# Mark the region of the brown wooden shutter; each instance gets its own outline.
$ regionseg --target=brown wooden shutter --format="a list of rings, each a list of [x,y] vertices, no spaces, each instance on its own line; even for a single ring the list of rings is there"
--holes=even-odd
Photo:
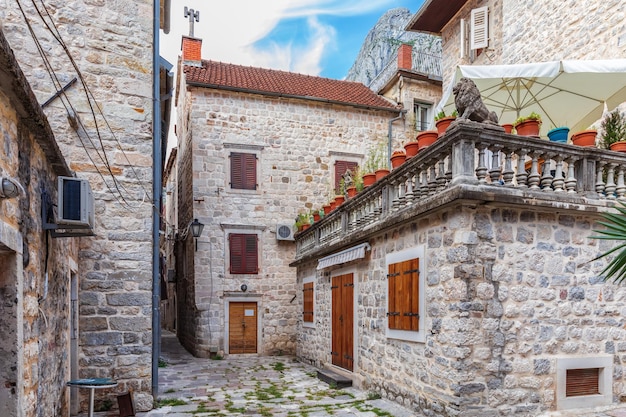
[[[236,189],[246,189],[255,190],[257,187],[257,178],[256,174],[257,170],[256,163],[256,155],[248,153],[234,153],[236,152],[230,154],[231,174],[231,188]]]
[[[599,368],[586,368],[582,369],[570,369],[566,370],[566,397],[591,395],[600,394],[599,387]]]
[[[388,295],[389,299],[388,308],[388,323],[389,329],[415,331],[419,331],[419,258],[388,265]]]
[[[343,176],[348,169],[354,173],[357,167],[358,167],[358,163],[354,162],[344,161],[335,161],[335,192],[339,195],[340,186],[340,182]]]
[[[313,322],[314,308],[314,282],[304,283],[303,294],[304,301],[303,304],[303,318],[304,322]]]
[[[230,272],[233,274],[254,274],[258,273],[258,243],[256,234],[229,234],[230,258]]]

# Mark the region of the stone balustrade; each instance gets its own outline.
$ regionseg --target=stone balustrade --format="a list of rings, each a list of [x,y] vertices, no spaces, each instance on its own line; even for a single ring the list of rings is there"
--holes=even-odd
[[[590,147],[581,147],[535,138],[506,134],[498,128],[471,122],[457,122],[431,146],[421,151],[387,176],[346,202],[312,227],[296,236],[296,263],[328,253],[350,243],[356,244],[376,232],[393,226],[440,206],[459,200],[489,201],[505,205],[530,205],[554,207],[563,210],[603,211],[613,206],[615,200],[623,200],[626,196],[624,174],[626,170],[626,154]]]

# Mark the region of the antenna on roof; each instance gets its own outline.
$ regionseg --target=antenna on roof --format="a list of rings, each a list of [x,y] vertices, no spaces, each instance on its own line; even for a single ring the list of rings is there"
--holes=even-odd
[[[199,11],[194,11],[194,9],[189,9],[186,5],[184,8],[184,17],[189,19],[189,37],[194,37],[194,20],[199,23]]]

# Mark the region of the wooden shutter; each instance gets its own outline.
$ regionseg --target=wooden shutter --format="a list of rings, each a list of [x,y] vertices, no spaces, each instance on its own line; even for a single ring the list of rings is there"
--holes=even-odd
[[[348,169],[352,171],[353,175],[358,166],[358,162],[342,161],[335,161],[335,192],[339,195],[340,186],[340,182],[343,176]]]
[[[233,274],[258,274],[258,242],[256,234],[229,234],[230,260],[230,272]]]
[[[303,318],[304,322],[313,322],[314,310],[314,282],[304,283],[303,294]]]
[[[566,397],[591,395],[600,394],[599,387],[599,368],[586,368],[582,369],[570,369],[566,370]]]
[[[257,178],[256,174],[257,170],[256,163],[256,155],[249,153],[230,153],[231,175],[231,188],[236,189],[245,189],[256,190],[257,186]]]
[[[487,48],[489,39],[488,34],[488,6],[473,9],[471,12],[470,49],[476,49]]]
[[[389,329],[393,329],[411,331],[419,331],[419,258],[413,259],[389,265],[388,270],[388,295],[389,299],[388,320]]]

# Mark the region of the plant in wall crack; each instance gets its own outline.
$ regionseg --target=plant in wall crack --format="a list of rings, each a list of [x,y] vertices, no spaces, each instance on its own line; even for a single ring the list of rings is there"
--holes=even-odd
[[[604,220],[597,223],[606,229],[593,231],[598,234],[590,237],[594,239],[607,240],[620,242],[618,245],[596,257],[592,261],[598,260],[607,257],[613,256],[605,268],[601,271],[601,275],[605,281],[611,280],[616,284],[621,284],[626,278],[626,205],[620,201],[618,206],[615,207],[618,213],[604,213],[602,216]]]

